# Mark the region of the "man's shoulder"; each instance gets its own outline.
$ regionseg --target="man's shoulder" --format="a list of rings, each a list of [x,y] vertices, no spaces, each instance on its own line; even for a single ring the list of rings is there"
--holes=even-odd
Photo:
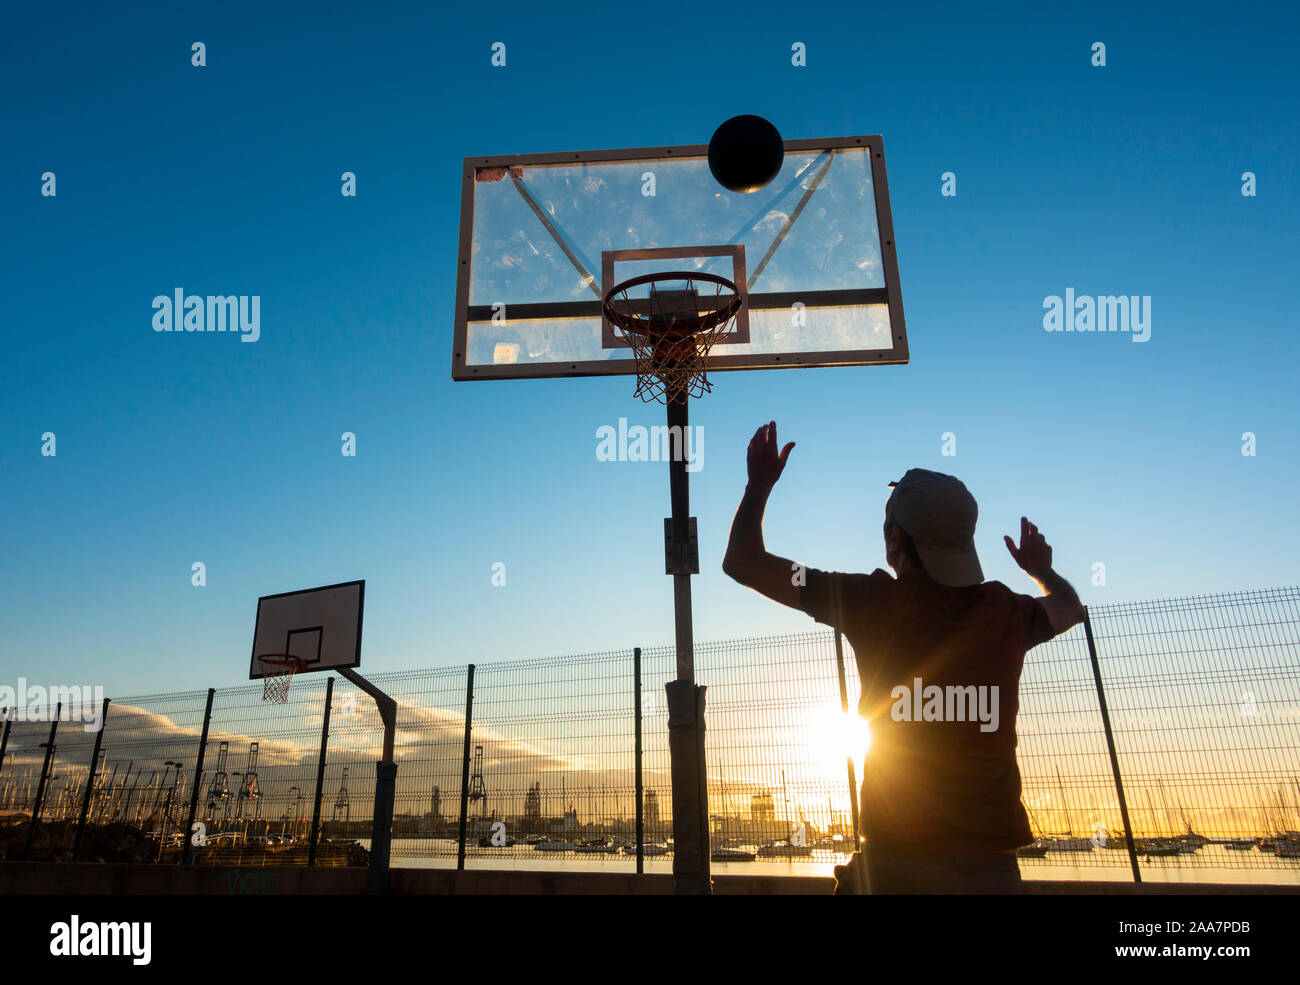
[[[987,590],[989,598],[998,600],[1014,608],[1023,608],[1027,606],[1037,604],[1038,599],[1034,596],[1016,591],[1000,581],[985,581],[981,587]]]
[[[994,608],[1000,609],[1011,623],[1022,628],[1026,651],[1056,636],[1041,598],[1015,591],[1001,582],[985,582],[983,586],[989,588],[988,599]]]
[[[893,584],[897,581],[890,573],[878,567],[869,573],[855,572],[846,572],[808,568],[807,573],[810,578],[817,578],[847,586],[859,586]]]
[[[866,593],[878,594],[883,591],[889,591],[897,587],[899,581],[885,570],[878,568],[869,573],[835,572],[817,572],[831,584],[837,585],[847,599]]]
[[[989,580],[981,583],[980,587],[990,594],[1003,598],[1009,598],[1018,594],[1005,584],[996,580]]]
[[[877,606],[891,595],[898,582],[887,572],[878,568],[869,574],[836,572],[809,568],[806,572],[806,579],[801,591],[801,608],[820,622],[843,627],[847,623],[859,620],[864,612]]]

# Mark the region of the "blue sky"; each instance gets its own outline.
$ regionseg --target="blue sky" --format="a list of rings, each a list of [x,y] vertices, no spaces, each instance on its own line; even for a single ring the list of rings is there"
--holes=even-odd
[[[634,402],[628,378],[452,384],[450,365],[461,158],[476,155],[705,142],[721,120],[744,111],[768,116],[787,137],[883,134],[912,360],[906,367],[725,374],[690,413],[704,431],[704,468],[691,477],[703,572],[694,581],[697,639],[804,630],[810,621],[735,586],[718,569],[753,429],[771,418],[797,447],[767,514],[768,547],[818,567],[865,571],[883,565],[880,526],[887,482],[915,465],[958,474],[981,502],[978,543],[987,577],[1030,591],[1000,542],[1027,513],[1055,546],[1057,566],[1090,604],[1295,583],[1297,551],[1296,225],[1295,14],[1181,5],[1136,14],[1117,6],[1034,13],[1007,6],[819,9],[753,2],[702,14],[693,6],[595,10],[513,3],[484,8],[313,6],[310,16],[237,3],[87,12],[55,5],[10,13],[0,68],[6,106],[0,178],[6,296],[0,394],[0,671],[52,681],[95,681],[117,695],[234,684],[245,678],[257,596],[366,578],[364,671],[662,644],[672,639],[671,583],[660,567],[669,482],[663,464],[597,462],[595,433],[603,425],[661,423],[661,409]],[[175,290],[261,296],[262,339],[153,333],[151,299]],[[1079,293],[1151,295],[1152,339],[1043,332],[1042,299],[1072,287]],[[339,196],[339,174],[358,174],[357,198]],[[940,197],[942,172],[958,174],[958,197]],[[808,67],[790,67],[791,43],[808,45]],[[190,66],[191,42],[207,44],[207,68]],[[357,434],[357,457],[339,455],[341,432]],[[1092,42],[1107,44],[1107,67],[1090,66]],[[42,172],[57,173],[57,197],[40,195]],[[507,43],[507,67],[489,65],[494,41]],[[207,565],[207,587],[190,586],[193,562]],[[57,434],[57,458],[40,455],[45,431]],[[1257,434],[1258,455],[1241,455],[1242,432]],[[1240,194],[1245,170],[1257,174],[1258,196]],[[957,456],[939,454],[945,431],[957,434]],[[507,564],[506,587],[491,586],[496,561]],[[1090,584],[1096,561],[1106,563],[1107,585]]]

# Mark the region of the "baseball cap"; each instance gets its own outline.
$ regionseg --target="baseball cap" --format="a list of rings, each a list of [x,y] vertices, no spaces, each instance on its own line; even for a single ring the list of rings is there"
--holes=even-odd
[[[916,468],[908,470],[900,480],[889,484],[893,491],[888,502],[892,520],[912,538],[925,571],[939,584],[950,587],[963,587],[982,583],[984,578],[974,543],[974,534],[978,513],[977,503],[963,483],[953,476]]]

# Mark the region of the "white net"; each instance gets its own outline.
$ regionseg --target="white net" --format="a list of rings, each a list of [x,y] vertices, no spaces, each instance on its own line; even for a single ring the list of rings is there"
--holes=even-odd
[[[290,685],[295,674],[305,665],[304,661],[291,657],[262,657],[263,664],[272,668],[272,673],[264,678],[264,686],[263,701],[270,703],[287,704]]]

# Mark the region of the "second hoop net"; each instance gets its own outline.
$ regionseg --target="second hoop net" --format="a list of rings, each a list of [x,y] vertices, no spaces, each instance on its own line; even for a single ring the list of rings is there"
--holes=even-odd
[[[308,665],[308,661],[289,654],[266,654],[258,657],[259,661],[272,670],[263,678],[264,686],[263,701],[270,703],[287,704],[289,688],[294,676]]]
[[[734,282],[716,275],[699,272],[661,272],[636,277],[614,286],[604,298],[604,311],[617,336],[633,350],[638,381],[635,394],[647,402],[653,400],[662,403],[701,395],[712,388],[707,378],[708,356],[713,347],[730,333],[744,300]]]

